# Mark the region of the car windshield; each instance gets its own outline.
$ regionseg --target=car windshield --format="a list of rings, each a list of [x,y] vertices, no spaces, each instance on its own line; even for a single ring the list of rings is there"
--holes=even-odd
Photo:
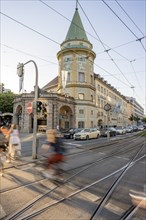
[[[90,132],[90,129],[84,129],[80,132]]]
[[[73,132],[73,129],[69,129],[68,132]]]

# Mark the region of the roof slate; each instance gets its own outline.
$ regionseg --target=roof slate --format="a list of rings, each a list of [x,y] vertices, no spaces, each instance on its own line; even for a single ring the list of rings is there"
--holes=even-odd
[[[84,40],[88,41],[88,39],[85,32],[80,16],[78,12],[78,11],[77,7],[73,17],[72,21],[67,34],[65,41],[70,40],[76,40],[74,39],[80,40]]]

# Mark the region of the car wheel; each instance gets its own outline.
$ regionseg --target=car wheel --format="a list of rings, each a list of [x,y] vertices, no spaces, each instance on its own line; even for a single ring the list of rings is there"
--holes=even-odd
[[[89,136],[87,134],[86,139],[87,140],[89,140]]]
[[[73,135],[71,133],[70,138],[71,139],[73,139]]]
[[[99,138],[99,134],[97,134],[97,140]]]

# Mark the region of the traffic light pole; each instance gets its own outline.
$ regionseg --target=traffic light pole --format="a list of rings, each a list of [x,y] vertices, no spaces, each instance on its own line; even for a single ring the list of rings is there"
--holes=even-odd
[[[105,103],[104,109],[107,113],[107,138],[108,142],[110,139],[109,126],[110,111],[109,113],[110,109],[111,111],[111,106],[108,102],[106,105]]]
[[[33,123],[33,135],[32,150],[32,155],[33,159],[37,159],[37,145],[36,147],[37,143],[36,139],[37,137],[37,110],[36,108],[38,96],[38,69],[36,63],[32,60],[29,61],[23,64],[19,64],[19,66],[17,68],[18,74],[19,76],[23,76],[23,70],[23,66],[31,62],[34,64],[35,68],[36,75],[35,86],[34,92],[35,92],[34,102],[33,109],[34,118]],[[20,68],[21,70],[22,68],[21,72],[22,71],[20,74]]]

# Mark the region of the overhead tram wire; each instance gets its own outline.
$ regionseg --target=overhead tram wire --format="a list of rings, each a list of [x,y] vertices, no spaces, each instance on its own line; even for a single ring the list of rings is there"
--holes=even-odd
[[[137,36],[125,23],[115,12],[104,0],[101,0],[113,13],[124,25],[135,37],[137,42],[138,40],[146,53],[146,50],[141,41],[141,40],[145,38],[145,36],[143,36],[140,38],[137,37]]]
[[[125,59],[130,62],[130,60],[125,57],[117,52],[118,51],[113,50],[116,48],[120,48],[119,47],[127,45],[136,41],[134,40],[132,41],[131,41],[127,43],[117,46],[113,48],[111,48],[107,45],[105,43],[103,44],[111,49],[109,50],[112,50],[116,53],[118,54]],[[47,4],[43,1],[41,0],[39,0],[40,2],[49,8],[54,11],[61,16],[70,22],[72,21],[66,17],[62,14]],[[92,37],[97,40],[99,39],[96,38],[92,35],[86,31],[85,32],[87,33]],[[135,40],[138,41],[139,40],[141,44],[142,44],[141,41],[144,37],[145,38],[145,36],[142,38]],[[145,51],[145,49],[144,46],[142,45],[143,47]],[[106,51],[101,52],[103,53]],[[78,26],[75,24],[74,24],[74,25]],[[79,28],[81,29],[80,26]],[[103,68],[102,69],[105,71]],[[107,70],[106,72],[108,73]],[[115,78],[114,75],[113,77]],[[99,68],[101,68],[100,66]],[[78,3],[79,5],[79,2]],[[136,37],[137,39],[137,36]]]
[[[10,19],[23,26],[27,28],[32,31],[33,31],[38,34],[51,41],[59,45],[60,45],[60,43],[52,39],[47,36],[46,36],[38,31],[37,31],[34,29],[30,27],[15,19],[9,16],[2,12],[0,12],[0,15],[1,13],[4,17],[5,16]]]
[[[111,50],[112,50],[127,61],[130,62],[130,60],[124,56],[119,53],[115,50],[114,49],[122,46],[127,45],[136,41],[134,40],[132,41],[131,41],[127,43],[117,46],[113,48],[110,48],[109,46],[102,42],[105,46],[106,46]],[[58,14],[70,22],[73,22],[55,9],[50,6],[43,1],[42,0],[38,0],[47,7],[54,11],[54,12]],[[100,68],[104,71],[105,71],[111,75],[115,78],[116,78],[113,74],[111,74],[104,69],[100,67],[94,63],[96,66]],[[85,31],[86,33],[95,39],[99,41],[99,39],[98,39],[89,33],[90,32]],[[81,29],[83,29],[77,25],[77,24],[73,24],[76,26]],[[122,81],[120,80],[117,78],[119,81]],[[103,53],[105,52],[104,50]],[[78,3],[79,5],[79,2]]]
[[[113,48],[109,47],[107,44],[103,43],[103,44],[111,50],[112,50],[116,53],[123,58],[128,61],[130,61],[130,60],[119,53],[115,50],[113,49],[129,44],[135,42],[135,40],[133,41],[131,41],[127,43],[117,46]],[[67,20],[71,23],[72,21],[59,12],[55,9],[48,5],[48,4],[41,0],[38,0],[47,7],[54,11],[54,12],[58,14]],[[84,30],[88,35],[92,37],[96,40],[98,41],[100,40],[88,32]],[[77,25],[78,24],[72,23],[80,29],[83,30],[82,28]],[[103,53],[106,51],[101,52]],[[98,52],[97,54],[99,54]],[[79,5],[79,2],[78,3]]]
[[[115,0],[116,2],[119,6],[124,12],[131,21],[135,26],[141,33],[144,37],[144,34],[136,24],[133,20],[128,14],[125,10],[117,0]]]
[[[143,45],[141,41],[144,37],[144,34],[136,24],[131,18],[128,14],[120,4],[117,0],[115,0],[119,6],[125,13],[131,21],[140,32],[143,36],[143,37],[136,40],[136,41],[140,41],[141,44],[144,50],[146,51],[146,50]]]
[[[103,44],[104,45],[105,45],[111,49],[109,50],[112,50],[127,61],[130,62],[130,60],[113,49],[129,44],[135,42],[135,40],[134,40],[132,41],[131,41],[127,43],[117,46],[113,48],[110,48],[109,46],[102,42]],[[54,12],[58,14],[70,22],[73,22],[55,9],[50,6],[43,1],[42,0],[38,0],[47,7],[54,11]],[[99,41],[100,40],[96,38],[88,32],[86,31],[84,31],[92,37]],[[83,29],[77,25],[77,24],[73,24],[76,26],[81,29]],[[102,52],[101,53],[102,53],[106,52],[104,51]],[[100,54],[100,53],[96,53],[99,54]],[[78,3],[79,5],[79,2]]]
[[[136,74],[136,72],[132,63],[136,61],[136,59],[132,60],[131,59],[130,64],[131,66],[136,78],[138,84],[140,89],[141,89],[142,93],[145,92],[142,90],[142,86],[141,86],[138,78]]]
[[[47,39],[55,43],[60,45],[61,44],[56,41],[48,37],[41,33],[26,25],[21,22],[20,22],[13,18],[9,16],[4,13],[0,12],[3,16],[5,16],[10,19],[19,24],[25,27],[26,28],[27,28],[32,31],[33,31],[38,34]],[[122,81],[118,78],[113,75],[106,70],[95,63],[93,61],[94,65],[95,65],[99,68],[101,69],[107,73],[112,76],[116,79],[117,79],[127,86],[128,88],[129,86],[129,85]],[[74,51],[74,53],[78,55],[78,53],[75,53]]]
[[[81,3],[78,3],[80,6],[82,10],[85,15],[91,26],[95,32],[95,33],[99,39],[99,40],[104,48],[105,49],[106,49],[103,43],[97,34],[96,31],[91,23],[89,19],[85,13],[81,5],[79,4]],[[120,69],[114,60],[112,58],[108,52],[109,51],[111,50],[109,49],[104,51],[107,52],[109,56],[114,63],[118,69],[122,74],[126,80],[127,80],[130,85],[130,88],[133,86],[127,79],[123,73],[123,71],[122,73]],[[128,60],[129,62],[131,61],[129,60]],[[115,77],[114,76],[114,78],[115,78]],[[118,80],[119,80],[119,79],[118,78]],[[139,100],[140,100],[140,99],[139,98]]]
[[[0,43],[1,45],[8,48],[16,51],[20,53],[22,53],[29,56],[34,57],[43,61],[47,62],[51,64],[57,65],[57,63],[50,61],[47,60],[43,58],[39,57],[35,55],[33,55],[31,54],[20,50],[7,45]]]
[[[111,60],[120,72],[128,83],[129,83],[130,86],[132,86],[132,85],[129,81],[125,76],[119,67],[109,53],[110,49],[106,49],[105,46],[101,40],[95,29],[89,19],[82,7],[80,3],[78,3],[80,6],[83,12],[91,26],[99,40],[103,47],[105,51],[105,53],[106,51]]]
[[[2,44],[0,43],[2,45],[10,49],[17,51],[17,52],[22,53],[28,55],[32,57],[35,57],[46,62],[51,63],[57,65],[59,64],[57,63],[53,63],[55,62],[48,61],[44,59],[39,57],[25,52],[17,49],[9,46],[7,45]],[[118,78],[116,77],[112,74],[106,70],[95,63],[93,64],[95,65],[102,70],[107,73],[108,73],[108,77],[110,75],[114,78],[118,80],[122,83],[126,85],[128,87],[130,86],[128,85],[124,82]]]

